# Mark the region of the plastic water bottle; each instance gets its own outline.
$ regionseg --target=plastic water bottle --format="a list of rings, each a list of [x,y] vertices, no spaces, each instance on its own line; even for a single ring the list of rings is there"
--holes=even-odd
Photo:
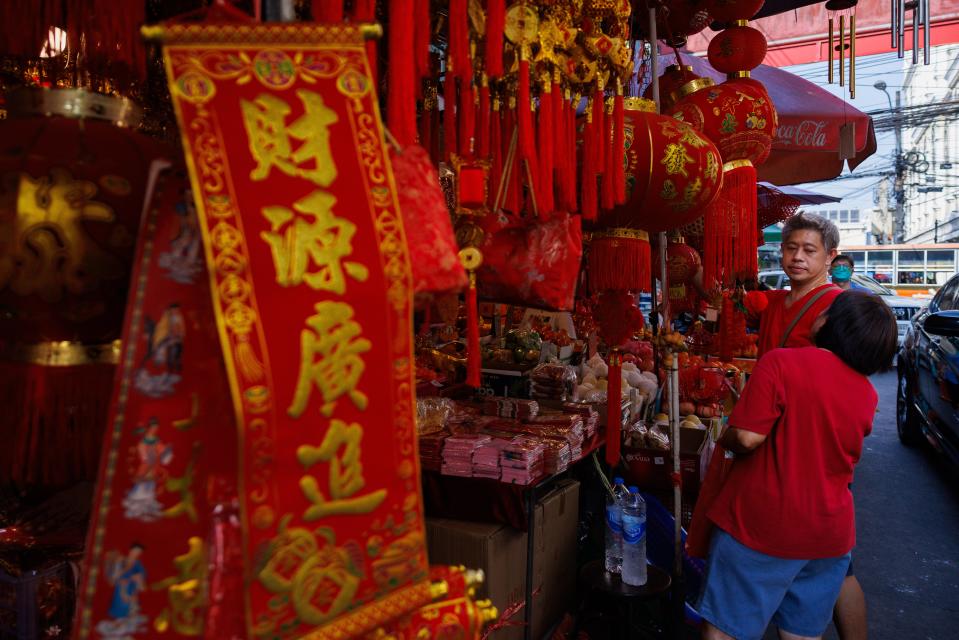
[[[646,541],[646,504],[635,486],[629,487],[630,494],[625,500],[622,512],[623,540],[622,582],[634,586],[643,586],[647,580]]]
[[[605,567],[608,572],[620,574],[622,562],[622,510],[623,502],[629,493],[621,477],[614,477],[613,496],[607,495],[606,521]]]

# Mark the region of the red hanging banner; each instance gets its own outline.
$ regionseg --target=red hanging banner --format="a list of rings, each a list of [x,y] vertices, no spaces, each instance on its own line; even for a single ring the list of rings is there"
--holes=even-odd
[[[364,48],[364,27],[300,25],[241,26],[177,25],[161,28],[167,73],[191,177],[207,259],[216,323],[228,375],[238,437],[239,506],[246,584],[244,605],[248,638],[353,637],[424,604],[430,598],[413,408],[414,376],[410,326],[412,285],[409,260],[379,113]]]

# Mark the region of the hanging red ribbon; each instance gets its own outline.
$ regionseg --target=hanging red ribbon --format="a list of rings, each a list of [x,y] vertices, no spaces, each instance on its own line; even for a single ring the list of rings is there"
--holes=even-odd
[[[602,202],[602,208],[608,211],[614,208],[616,203],[613,173],[614,175],[613,145],[609,140],[613,134],[609,126],[602,131],[605,147],[606,169],[602,177],[602,190],[601,194]],[[607,114],[606,120],[609,125],[612,125],[613,118],[609,117],[612,114]]]
[[[616,205],[622,205],[626,203],[625,150],[625,99],[621,92],[617,92],[614,101],[613,150],[611,157],[612,161],[611,170],[613,174],[613,183]]]
[[[413,0],[391,0],[389,4],[389,54],[390,58],[389,75],[389,90],[387,102],[388,124],[391,132],[402,148],[416,143],[416,97],[415,85],[416,81],[413,54],[414,33],[413,26]]]
[[[457,150],[456,121],[456,114],[455,107],[457,100],[455,79],[448,66],[444,81],[444,115],[443,119],[444,125],[444,157],[449,160],[450,154]]]
[[[478,123],[478,128],[476,132],[476,150],[479,157],[485,159],[490,156],[491,136],[491,122],[490,91],[487,84],[484,81],[479,90]]]
[[[493,102],[491,116],[489,145],[491,149],[491,164],[490,187],[488,197],[490,206],[496,204],[494,201],[499,190],[502,178],[503,162],[502,120],[499,101],[497,97]]]
[[[540,104],[538,130],[539,145],[538,149],[540,170],[539,175],[539,193],[541,198],[538,203],[541,216],[548,219],[549,215],[555,210],[554,191],[554,141],[556,137],[551,86],[548,82],[544,84],[543,91],[540,96]]]
[[[415,0],[414,55],[414,59],[416,67],[416,74],[420,79],[432,76],[432,71],[430,63],[430,42],[432,38],[430,4],[430,0]],[[372,3],[376,0],[360,0]]]
[[[597,89],[593,102],[593,126],[595,131],[593,144],[594,156],[594,168],[597,175],[601,175],[605,172],[606,168],[609,139],[606,114],[605,113],[605,95],[603,89]]]
[[[503,73],[503,37],[505,25],[505,0],[488,0],[487,5],[485,54],[486,73],[491,78],[499,78]]]
[[[580,196],[580,209],[584,218],[591,221],[596,220],[598,207],[597,196],[596,169],[595,171],[596,156],[595,149],[597,145],[595,121],[596,113],[602,109],[601,103],[598,109],[595,100],[591,106],[590,115],[584,128],[584,135],[582,153],[583,158],[582,183],[582,188]]]
[[[476,281],[475,273],[471,271],[469,275],[470,284],[467,293],[467,345],[468,351],[466,384],[474,388],[479,388],[481,381],[481,350],[479,336],[479,320]]]
[[[359,23],[372,23],[376,21],[376,0],[355,0],[353,7],[352,20]],[[368,39],[365,44],[368,59],[371,71],[371,76],[374,86],[378,86],[378,56],[377,41],[374,39]]]
[[[344,16],[344,9],[342,0],[319,0],[313,3],[316,22],[331,24],[343,22]]]
[[[454,74],[465,82],[471,81],[472,73],[472,67],[469,57],[469,37],[467,8],[468,0],[449,0],[449,48]]]
[[[471,83],[467,80],[461,84],[461,88],[459,97],[460,101],[459,106],[457,110],[460,128],[459,135],[459,155],[465,158],[469,158],[473,157],[474,151],[474,144],[476,109],[474,102],[474,90]]]
[[[577,172],[577,156],[576,111],[578,104],[572,104],[568,98],[564,98],[564,111],[566,127],[566,153],[567,157],[565,165],[566,173],[564,180],[564,187],[568,192],[569,212],[581,211],[578,201]]]

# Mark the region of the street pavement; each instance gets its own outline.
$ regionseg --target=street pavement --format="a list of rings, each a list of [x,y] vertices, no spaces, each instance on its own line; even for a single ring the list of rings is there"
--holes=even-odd
[[[880,398],[873,434],[865,440],[862,459],[857,468],[853,487],[857,520],[857,547],[853,553],[855,572],[866,593],[870,640],[953,640],[959,636],[959,474],[927,446],[911,449],[900,444],[896,430],[896,372],[892,371],[871,378]],[[824,638],[838,638],[831,624]],[[770,639],[778,637],[771,628],[764,637]]]

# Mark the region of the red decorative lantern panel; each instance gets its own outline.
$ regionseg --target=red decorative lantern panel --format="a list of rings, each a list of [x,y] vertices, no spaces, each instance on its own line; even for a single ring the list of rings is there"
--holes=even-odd
[[[766,39],[760,31],[748,26],[733,26],[717,34],[709,43],[707,54],[710,64],[718,71],[725,73],[734,73],[738,71],[749,71],[759,66],[765,57],[767,50],[767,44]]]
[[[655,107],[651,101],[640,98],[627,99],[625,129],[627,203],[601,213],[600,222],[603,226],[639,229],[655,232],[677,228],[698,217],[713,200],[721,185],[721,157],[715,145],[693,128],[673,118],[654,113]]]
[[[748,20],[757,14],[762,7],[765,0],[706,0],[706,8],[713,19],[719,22],[732,22],[738,20]]]
[[[777,115],[773,104],[760,83],[747,79],[734,79],[718,85],[705,87],[680,99],[671,111],[673,117],[687,123],[703,133],[718,146],[725,163],[734,160],[749,160],[755,165],[762,163],[769,155],[777,126]]]

